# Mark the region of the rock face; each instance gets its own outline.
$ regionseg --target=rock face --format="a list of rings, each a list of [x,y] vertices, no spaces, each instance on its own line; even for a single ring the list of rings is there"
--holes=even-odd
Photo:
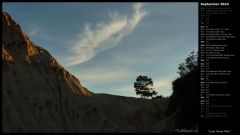
[[[17,79],[17,76],[22,77],[27,77],[23,80],[30,83],[25,84],[20,82],[10,80],[6,80],[11,82],[11,86],[18,86],[22,85],[28,89],[40,88],[47,87],[52,87],[56,89],[62,88],[63,89],[68,89],[72,91],[77,94],[89,95],[93,94],[85,88],[81,86],[81,85],[78,79],[72,75],[67,71],[44,49],[35,45],[28,37],[25,33],[22,32],[20,26],[14,22],[10,16],[5,12],[2,15],[2,23],[3,21],[2,27],[3,31],[2,40],[2,52],[3,68],[4,72],[4,77],[11,76],[12,73],[14,77],[13,79]],[[58,84],[54,86],[50,86],[50,84],[54,84]],[[33,81],[37,81],[35,85]],[[11,71],[10,68],[14,68]],[[41,80],[36,80],[41,78]],[[13,73],[10,72],[13,71]]]
[[[168,119],[164,118],[163,110],[166,106],[166,101],[140,99],[117,96],[102,94],[94,94],[86,88],[81,85],[78,79],[65,70],[46,50],[34,44],[22,30],[18,24],[14,22],[10,15],[3,11],[2,16],[2,95],[2,131],[5,132],[147,132],[168,131],[172,129],[172,126]],[[161,122],[168,122],[168,125],[165,125]]]

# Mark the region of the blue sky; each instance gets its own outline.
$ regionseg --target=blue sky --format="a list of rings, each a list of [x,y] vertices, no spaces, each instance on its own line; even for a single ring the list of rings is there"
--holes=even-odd
[[[198,45],[198,7],[197,3],[189,3],[185,2],[179,3],[170,2],[146,3],[3,3],[3,11],[7,11],[28,35],[34,43],[46,49],[69,71],[78,78],[83,86],[96,93],[107,93],[116,95],[131,96],[136,97],[133,84],[138,75],[146,75],[152,78],[156,90],[160,95],[169,96],[171,93],[171,82],[178,77],[177,70],[178,64],[184,61],[184,60],[191,51],[197,51]]]

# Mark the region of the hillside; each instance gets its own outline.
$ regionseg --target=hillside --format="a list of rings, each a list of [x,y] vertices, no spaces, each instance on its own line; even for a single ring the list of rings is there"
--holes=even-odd
[[[167,105],[167,99],[155,100],[142,99],[102,94],[95,94],[83,86],[77,78],[66,70],[49,52],[33,43],[26,34],[22,31],[20,27],[11,17],[8,13],[4,12],[2,14],[2,102],[2,131],[5,132],[168,132],[173,130],[174,126],[173,115],[165,117],[164,112]]]

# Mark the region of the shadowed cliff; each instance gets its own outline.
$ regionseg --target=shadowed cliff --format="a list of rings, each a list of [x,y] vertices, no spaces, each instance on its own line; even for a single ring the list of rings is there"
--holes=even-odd
[[[2,128],[3,132],[168,132],[173,130],[174,126],[174,122],[172,118],[174,113],[166,118],[164,112],[166,109],[168,99],[155,100],[141,99],[118,96],[103,94],[94,94],[86,88],[81,85],[79,80],[63,68],[49,52],[33,43],[21,29],[19,25],[5,12],[2,12],[2,19],[2,92]]]

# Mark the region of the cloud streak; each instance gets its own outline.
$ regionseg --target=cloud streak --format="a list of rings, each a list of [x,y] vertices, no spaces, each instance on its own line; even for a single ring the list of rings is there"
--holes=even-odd
[[[31,25],[29,27],[29,31],[27,31],[27,34],[30,36],[34,36],[38,35],[41,31],[41,28],[39,26]]]
[[[29,33],[30,36],[35,36],[38,32],[39,34],[39,29],[32,29]]]
[[[154,81],[154,87],[155,89],[158,93],[158,95],[162,95],[166,97],[166,96],[170,96],[172,93],[172,91],[171,88],[172,90],[171,86],[172,88],[171,84],[171,80],[158,80]]]
[[[128,70],[122,69],[106,68],[91,68],[87,70],[85,70],[80,72],[79,75],[81,79],[81,81],[89,82],[94,83],[92,82],[97,83],[105,83],[111,81],[120,80],[127,77],[127,75],[129,75],[130,74]],[[101,73],[101,75],[98,74]]]
[[[108,11],[109,15],[111,19],[108,23],[102,24],[104,23],[99,23],[94,27],[90,24],[89,23],[85,24],[84,30],[74,44],[71,50],[72,55],[68,57],[64,60],[66,64],[66,66],[71,66],[79,64],[89,60],[93,58],[97,53],[111,48],[117,45],[122,39],[133,31],[142,20],[148,13],[147,11],[143,9],[143,4],[139,3],[135,3],[134,5],[133,3],[133,12],[131,16],[129,17],[126,15],[120,15],[116,12],[114,12]]]

